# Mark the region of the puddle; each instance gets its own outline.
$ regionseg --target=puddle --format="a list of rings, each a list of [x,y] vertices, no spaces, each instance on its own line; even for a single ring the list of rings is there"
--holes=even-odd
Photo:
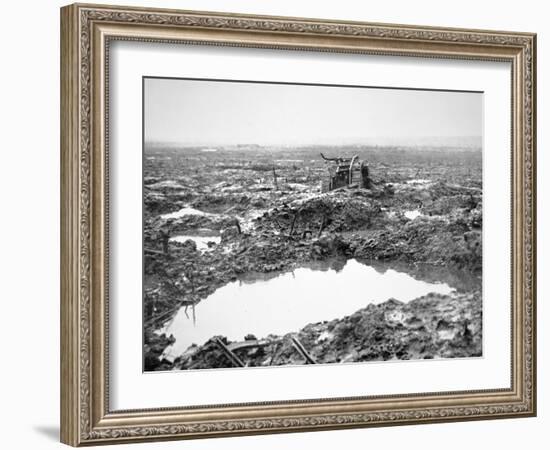
[[[184,216],[190,215],[207,216],[211,216],[212,214],[201,211],[194,208],[188,207],[186,207],[174,212],[162,215],[161,216],[162,219],[175,219],[180,218]]]
[[[271,334],[280,335],[296,331],[311,323],[331,320],[349,315],[370,304],[382,303],[391,298],[406,302],[432,292],[443,294],[449,294],[454,289],[445,283],[420,281],[405,273],[390,269],[375,268],[352,259],[335,264],[326,262],[296,269],[292,272],[257,275],[249,273],[245,279],[232,282],[222,287],[196,305],[192,315],[190,307],[186,312],[183,307],[161,331],[176,338],[174,345],[166,349],[164,357],[172,359],[181,354],[193,343],[201,345],[215,335],[225,336],[232,341],[241,341],[249,333],[261,339]],[[350,293],[343,297],[342,292]]]
[[[405,211],[404,214],[405,217],[411,220],[413,220],[418,217],[422,215],[422,213],[418,210],[413,210],[409,211]]]
[[[183,243],[187,241],[187,240],[191,240],[195,242],[198,251],[204,251],[209,250],[208,242],[213,242],[217,244],[221,242],[221,236],[211,236],[181,235],[178,236],[174,236],[170,238],[170,241]]]
[[[310,186],[307,185],[302,183],[287,183],[287,186],[291,188],[292,190],[301,191],[306,191],[310,189]]]
[[[173,180],[165,180],[167,181],[162,181],[146,186],[150,189],[182,189],[185,187],[184,186],[177,182]]]
[[[419,184],[427,184],[431,183],[431,180],[427,179],[412,179],[414,180],[410,180],[406,181],[406,184],[414,184],[412,185]]]

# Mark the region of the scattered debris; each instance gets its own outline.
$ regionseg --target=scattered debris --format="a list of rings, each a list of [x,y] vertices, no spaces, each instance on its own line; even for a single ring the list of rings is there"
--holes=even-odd
[[[382,361],[397,359],[423,359],[482,356],[481,330],[482,326],[482,307],[480,290],[466,294],[455,293],[450,295],[430,294],[407,303],[403,303],[393,299],[377,305],[371,304],[351,315],[340,319],[308,325],[296,333],[280,336],[270,336],[258,345],[245,346],[228,342],[222,337],[215,337],[201,346],[194,346],[172,363],[175,369],[192,369],[230,367],[236,366],[229,358],[220,357],[224,352],[217,342],[223,342],[223,346],[231,349],[245,367],[255,367],[293,364],[318,363]]]
[[[328,180],[324,180],[322,186],[322,191],[324,192],[344,187],[359,187],[367,189],[371,189],[371,180],[369,174],[369,167],[365,161],[360,161],[358,155],[350,157],[337,157],[327,158],[320,152],[322,159],[328,163],[328,172],[329,176]]]
[[[290,270],[301,264],[333,258],[387,261],[397,264],[459,270],[478,277],[482,268],[482,240],[481,153],[464,151],[421,151],[393,149],[337,149],[338,154],[358,155],[350,158],[318,158],[319,147],[279,150],[277,160],[267,158],[265,148],[204,152],[205,148],[163,150],[145,159],[144,202],[144,277],[145,369],[202,368],[234,363],[226,357],[218,361],[212,356],[223,351],[214,341],[191,347],[172,363],[162,360],[163,349],[170,345],[170,337],[156,334],[181,306],[198,304],[220,287],[249,273],[273,273]],[[447,305],[456,318],[441,324],[437,337],[427,317],[420,319],[426,330],[422,330],[391,315],[377,327],[358,329],[367,334],[352,348],[345,347],[337,327],[348,327],[354,333],[355,319],[362,323],[379,320],[382,306],[369,306],[353,315],[327,324],[310,324],[295,335],[317,363],[399,358],[460,356],[466,354],[460,339],[478,339],[481,325],[469,318],[467,325],[456,323],[466,319],[466,310],[458,307],[459,300],[473,307],[481,306],[480,279],[475,286],[460,296],[423,298],[405,305],[389,301],[382,310],[407,313],[412,306],[443,317],[448,313],[437,305]],[[292,340],[259,336],[261,341],[268,340],[269,344],[231,349],[246,365],[278,365],[307,358],[300,354]],[[177,236],[201,237],[214,236],[213,240],[181,239]],[[381,335],[379,345],[374,335],[375,329]],[[407,217],[406,211],[415,211],[415,218]],[[327,164],[334,174],[327,177]],[[404,352],[406,339],[411,350]],[[390,329],[399,331],[392,339]],[[230,349],[231,343],[220,339]]]

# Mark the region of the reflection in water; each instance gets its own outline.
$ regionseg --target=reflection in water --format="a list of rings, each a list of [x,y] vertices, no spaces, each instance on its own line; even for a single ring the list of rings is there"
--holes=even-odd
[[[214,335],[226,336],[230,341],[240,341],[249,333],[261,339],[271,334],[281,335],[298,330],[311,323],[331,320],[349,315],[371,303],[378,304],[393,298],[406,302],[432,292],[448,295],[453,289],[446,283],[430,283],[418,280],[405,273],[389,269],[383,272],[353,259],[346,262],[317,263],[309,267],[303,267],[287,273],[271,274],[271,278],[263,279],[249,277],[227,284],[196,305],[196,324],[182,308],[162,331],[177,338],[175,344],[165,350],[165,357],[174,359],[194,343],[201,345]]]
[[[482,278],[481,273],[473,273],[463,269],[445,266],[441,266],[425,263],[416,263],[412,265],[406,262],[394,261],[390,263],[382,261],[365,259],[359,261],[374,268],[380,273],[384,273],[390,268],[398,272],[403,272],[408,274],[416,279],[431,283],[446,283],[458,292],[462,293],[482,290]]]
[[[208,243],[213,242],[217,244],[221,241],[221,236],[204,236],[182,235],[170,237],[170,241],[182,243],[186,242],[188,239],[196,243],[197,250],[201,251],[209,249]]]

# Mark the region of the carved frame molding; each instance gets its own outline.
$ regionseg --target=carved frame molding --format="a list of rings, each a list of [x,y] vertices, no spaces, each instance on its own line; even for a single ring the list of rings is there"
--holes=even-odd
[[[536,258],[535,122],[536,38],[534,34],[303,19],[75,4],[62,8],[61,13],[61,131],[62,209],[61,288],[62,294],[61,371],[61,428],[62,441],[73,446],[134,441],[316,430],[337,428],[528,416],[536,414],[535,264]],[[113,412],[108,409],[107,260],[108,198],[106,194],[108,158],[108,112],[106,108],[109,44],[114,39],[318,51],[508,61],[512,64],[512,159],[513,163],[512,184],[512,298],[512,387],[506,390],[414,394],[399,396],[262,403],[205,407]]]

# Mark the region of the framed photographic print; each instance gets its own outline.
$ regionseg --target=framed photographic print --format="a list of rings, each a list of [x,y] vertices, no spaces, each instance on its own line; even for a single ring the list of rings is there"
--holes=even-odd
[[[535,136],[536,36],[529,33],[457,29],[75,4],[61,9],[62,318],[61,439],[72,446],[157,440],[528,416],[536,414],[535,287]]]

